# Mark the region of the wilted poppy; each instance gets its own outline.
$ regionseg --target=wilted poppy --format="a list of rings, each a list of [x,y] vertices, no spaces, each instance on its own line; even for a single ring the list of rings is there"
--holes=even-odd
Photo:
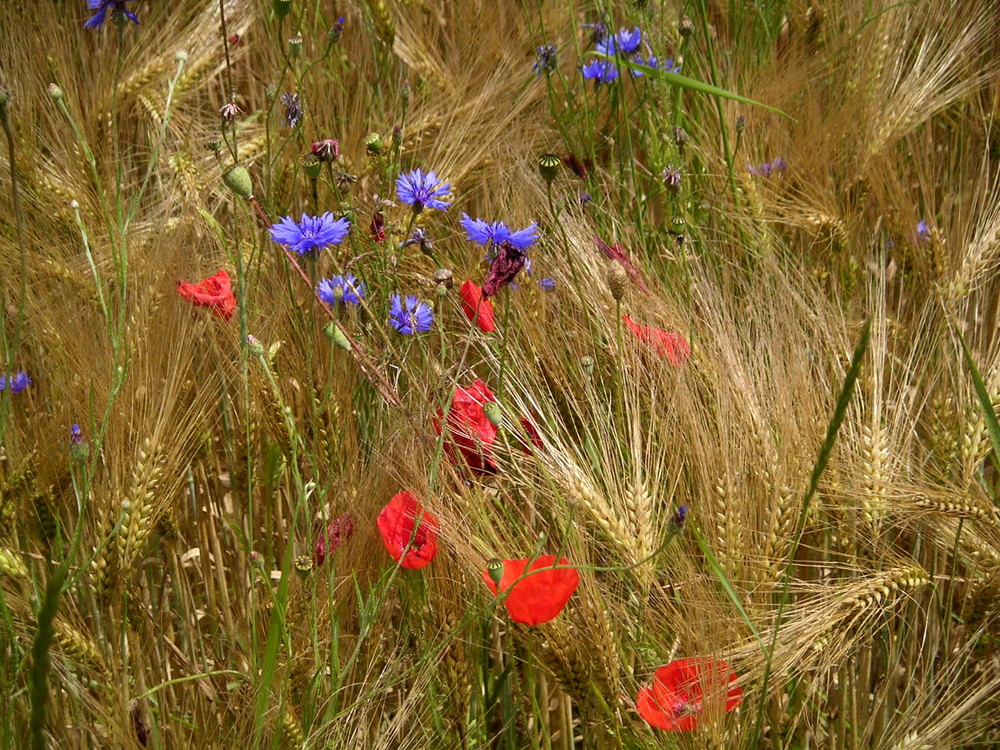
[[[526,258],[524,252],[510,241],[501,241],[496,248],[496,254],[491,264],[482,288],[483,297],[494,296],[499,290],[510,283],[525,266]]]
[[[687,342],[681,334],[667,332],[659,329],[637,324],[627,315],[622,319],[637,338],[652,345],[658,355],[667,358],[671,365],[679,367],[685,364],[690,356],[690,348]]]
[[[350,513],[346,512],[330,522],[324,533],[320,534],[316,543],[315,552],[313,560],[315,568],[322,565],[328,555],[330,555],[352,535],[354,530],[354,524]]]
[[[437,554],[438,519],[424,508],[409,492],[404,491],[395,495],[381,511],[377,519],[377,525],[386,548],[390,555],[399,562],[402,568],[419,569],[429,564]]]
[[[184,281],[177,282],[177,292],[185,299],[191,302],[196,306],[210,307],[213,313],[224,320],[230,320],[236,308],[236,300],[233,293],[231,280],[227,271],[221,269],[213,276],[196,283],[192,283]]]
[[[373,214],[370,226],[370,229],[373,240],[380,243],[385,241],[386,237],[386,233],[383,214],[380,210],[376,209]]]
[[[688,658],[674,661],[657,669],[652,686],[641,688],[636,698],[636,708],[641,717],[653,727],[670,731],[691,731],[696,728],[699,715],[706,709],[723,708],[729,712],[742,703],[742,689],[736,684],[738,677],[725,661],[702,658]]]
[[[569,561],[561,557],[557,564],[555,555],[544,555],[534,559],[502,560],[502,573],[498,586],[491,577],[489,571],[484,571],[483,578],[495,596],[507,591],[504,604],[512,620],[527,625],[534,625],[550,621],[560,614],[580,582],[579,572],[572,568],[552,568],[556,565],[567,566]],[[529,574],[525,576],[526,568]]]
[[[456,449],[466,465],[475,473],[483,474],[496,472],[497,467],[492,458],[492,450],[497,434],[497,427],[488,419],[484,410],[484,405],[489,402],[496,402],[495,396],[481,380],[476,379],[469,388],[456,387],[447,420],[448,432],[445,439],[444,447],[451,460],[457,462]],[[434,420],[434,426],[438,435],[442,434],[443,411],[439,409]]]
[[[491,332],[496,330],[495,318],[492,303],[483,296],[482,289],[472,281],[468,280],[459,288],[463,311],[470,321],[475,322],[482,332]]]

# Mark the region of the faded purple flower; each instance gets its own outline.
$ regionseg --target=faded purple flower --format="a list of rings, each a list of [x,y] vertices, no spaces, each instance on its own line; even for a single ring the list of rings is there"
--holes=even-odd
[[[482,287],[484,298],[493,296],[502,288],[510,283],[523,268],[526,258],[523,252],[508,241],[504,241],[499,244],[496,256],[491,265]]]
[[[313,561],[316,567],[322,565],[326,558],[350,538],[354,530],[354,524],[350,513],[347,512],[330,522],[324,533],[321,533],[316,543]]]
[[[301,123],[303,116],[303,110],[300,98],[297,93],[285,93],[280,97],[280,102],[285,108],[284,118],[287,126],[293,128],[297,126]]]

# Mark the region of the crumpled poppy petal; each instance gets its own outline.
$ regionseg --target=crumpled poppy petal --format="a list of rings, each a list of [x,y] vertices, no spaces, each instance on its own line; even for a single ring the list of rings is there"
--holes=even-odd
[[[463,311],[469,320],[476,323],[480,330],[488,333],[496,330],[495,317],[491,301],[483,296],[482,289],[471,280],[467,280],[460,288],[460,295]]]
[[[527,625],[534,625],[550,621],[560,614],[580,582],[579,572],[572,568],[547,569],[555,565],[564,566],[571,564],[563,557],[556,562],[556,555],[543,555],[534,560],[528,568],[529,559],[503,560],[503,573],[498,587],[490,577],[488,571],[483,572],[483,579],[493,593],[507,592],[504,604],[512,620]],[[524,577],[526,568],[530,574]]]
[[[395,495],[381,511],[376,521],[380,533],[387,551],[403,568],[412,569],[422,568],[429,564],[438,553],[437,542],[439,522],[436,516],[423,508],[422,504],[409,492],[404,491]]]
[[[215,315],[227,321],[231,319],[236,307],[236,300],[233,293],[231,280],[228,272],[223,269],[219,271],[213,276],[196,283],[181,281],[177,283],[177,292],[184,298],[196,306],[209,307]]]
[[[690,347],[682,335],[678,333],[672,333],[635,323],[629,315],[624,315],[623,320],[631,331],[638,339],[651,345],[659,357],[666,357],[672,366],[677,367],[683,366],[688,360],[690,356]]]
[[[445,451],[453,462],[466,466],[475,474],[489,474],[498,471],[491,453],[497,436],[497,428],[487,418],[483,407],[486,402],[496,402],[495,396],[482,380],[476,379],[469,388],[456,387],[447,419],[448,432],[444,444]],[[443,410],[439,409],[434,419],[435,432],[442,435]]]

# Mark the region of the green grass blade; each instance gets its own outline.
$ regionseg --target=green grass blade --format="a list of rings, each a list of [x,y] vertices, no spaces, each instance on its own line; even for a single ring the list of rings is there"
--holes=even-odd
[[[725,98],[765,109],[790,120],[796,119],[781,110],[710,84],[678,74],[626,60],[622,60],[599,53],[594,53],[597,57],[617,62],[623,68],[627,68],[641,73],[653,79],[659,79],[678,87],[717,97]]]
[[[970,370],[978,402],[984,418],[993,451],[992,458],[995,467],[1000,471],[1000,425],[988,391],[965,340],[961,332],[956,328],[966,362]]]
[[[819,480],[827,466],[853,394],[864,356],[870,342],[872,320],[869,316],[864,325],[841,389],[839,396],[805,494],[803,498],[802,509],[797,522],[793,540],[788,553],[779,605],[761,687],[761,695],[754,730],[752,747],[759,743],[767,697],[767,689],[782,619],[787,601],[794,561],[804,530],[809,507],[817,489]]]
[[[727,595],[734,605],[743,620],[763,648],[764,645],[760,634],[742,605],[738,596],[711,550],[706,540],[698,530],[691,526],[691,531],[714,574],[719,581]]]

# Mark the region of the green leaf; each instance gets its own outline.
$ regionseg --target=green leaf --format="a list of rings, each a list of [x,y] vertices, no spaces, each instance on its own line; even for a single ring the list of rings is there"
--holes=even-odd
[[[993,450],[992,459],[995,467],[1000,471],[1000,425],[989,394],[961,331],[956,326],[956,332],[959,338],[967,364],[970,370],[978,402],[984,418]]]
[[[597,57],[609,60],[615,60],[623,68],[627,68],[642,73],[650,78],[662,80],[672,85],[713,96],[724,98],[759,107],[791,120],[795,119],[790,115],[778,109],[710,84],[681,75],[630,61],[618,59],[601,53],[594,53]]]

